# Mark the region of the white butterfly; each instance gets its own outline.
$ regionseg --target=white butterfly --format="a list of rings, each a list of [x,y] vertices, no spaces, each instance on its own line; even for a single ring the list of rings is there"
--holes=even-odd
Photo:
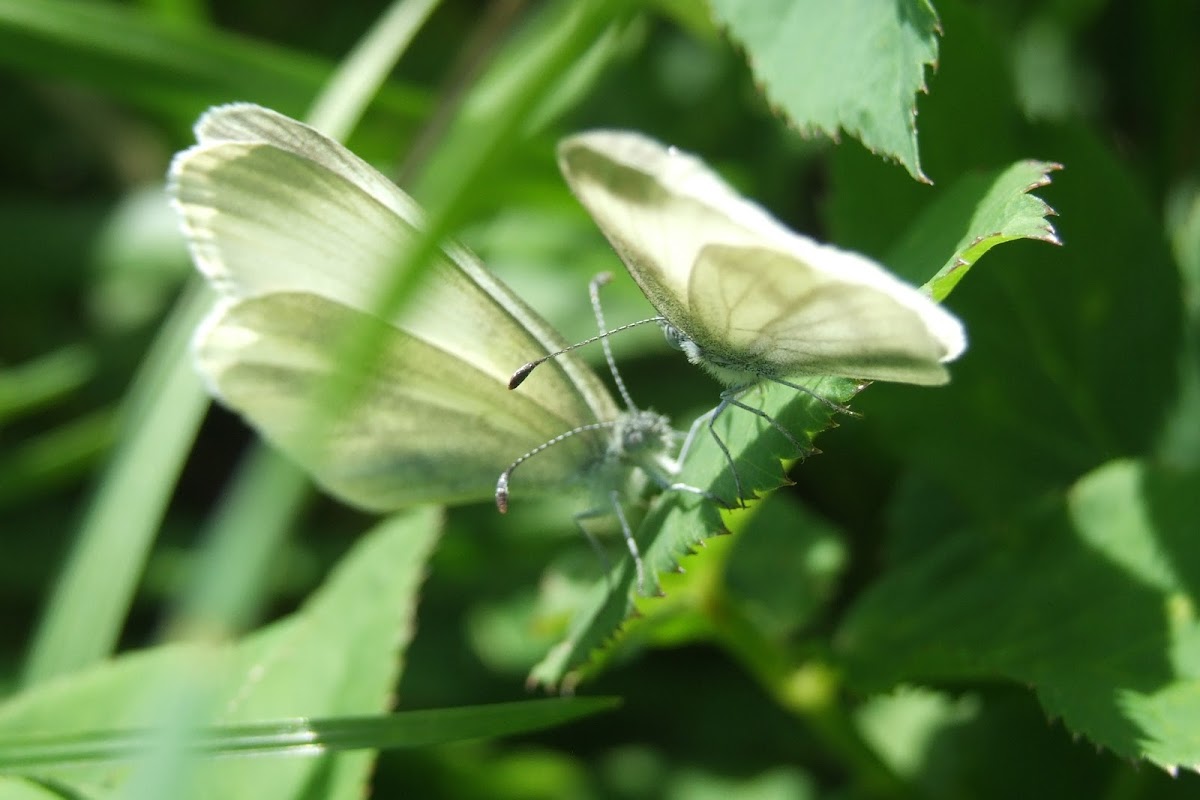
[[[773,419],[739,399],[749,388],[768,380],[813,394],[791,380],[803,376],[830,376],[929,385],[944,384],[950,379],[944,364],[958,357],[966,347],[965,331],[956,317],[867,257],[816,242],[787,229],[757,205],[739,195],[699,159],[634,132],[592,131],[566,138],[558,147],[559,165],[573,192],[593,217],[655,309],[669,341],[726,385],[719,404],[709,415],[709,429],[732,466],[730,453],[713,428],[716,417],[731,405],[760,415],[799,446],[795,438]]]
[[[494,495],[502,511],[507,507],[509,475],[521,464],[518,487],[524,494],[550,493],[578,483],[593,488],[600,505],[578,515],[583,518],[612,507],[621,518],[640,576],[641,565],[618,500],[627,485],[637,491],[646,475],[664,487],[672,487],[674,433],[665,417],[648,411],[621,411],[597,377],[579,360],[566,358],[525,394],[507,391],[508,365],[562,346],[560,336],[463,248],[450,244],[438,254],[417,294],[399,315],[385,320],[372,315],[372,298],[403,251],[419,238],[423,215],[415,203],[381,174],[339,144],[295,120],[251,104],[234,104],[211,109],[196,124],[197,145],[175,156],[168,186],[197,267],[216,289],[220,299],[194,335],[195,366],[216,398],[242,415],[272,443],[302,463],[320,485],[349,504],[382,512],[418,503],[475,501]],[[317,391],[335,375],[355,384],[354,405],[338,412],[326,438],[313,448],[305,428]],[[371,365],[337,363],[337,344],[343,331],[374,326],[384,345],[381,358]]]

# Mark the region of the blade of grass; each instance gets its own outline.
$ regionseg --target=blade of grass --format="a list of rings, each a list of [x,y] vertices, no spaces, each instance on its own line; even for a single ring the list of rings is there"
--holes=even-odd
[[[59,0],[0,0],[0,63],[40,78],[55,76],[75,82],[82,80],[111,96],[131,100],[142,106],[191,118],[197,108],[234,99],[251,99],[295,116],[301,113],[335,68],[328,61],[267,42],[253,40],[209,28],[160,19],[140,11],[110,3],[82,3]],[[391,83],[383,89],[375,102],[396,119],[413,120],[423,116],[429,100],[422,94]]]
[[[213,756],[240,756],[259,754],[299,756],[364,749],[404,749],[533,732],[615,708],[621,703],[616,697],[544,699],[453,708],[404,712],[383,716],[361,716],[308,719],[290,719],[196,730],[186,744],[191,752]],[[43,768],[130,760],[153,744],[153,730],[113,730],[35,737],[0,742],[0,772],[15,774],[35,774]]]
[[[80,528],[76,544],[55,586],[42,622],[37,631],[21,680],[25,686],[70,672],[104,658],[112,652],[152,542],[208,402],[184,352],[193,329],[212,301],[207,289],[196,281],[186,290],[153,345],[131,387],[124,408],[124,427],[117,449],[99,481]]]
[[[0,458],[0,508],[28,502],[39,495],[47,493],[80,479],[95,467],[117,438],[117,414],[112,408],[106,407],[89,414],[69,421],[37,437],[8,448]]]
[[[95,355],[84,346],[73,345],[39,357],[30,362],[0,370],[0,426],[24,414],[31,413],[47,406],[83,385],[95,372]]]
[[[360,41],[323,88],[306,115],[310,125],[336,139],[344,140],[355,126],[373,97],[381,90],[391,69],[438,4],[439,0],[406,0],[393,3],[368,34]]]

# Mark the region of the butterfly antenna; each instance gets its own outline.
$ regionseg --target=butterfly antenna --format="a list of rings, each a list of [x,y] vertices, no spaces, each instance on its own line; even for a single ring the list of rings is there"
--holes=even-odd
[[[549,448],[565,440],[581,433],[614,427],[617,421],[608,421],[583,425],[558,435],[520,456],[501,473],[498,479],[495,492],[495,499],[497,507],[500,513],[506,513],[508,509],[509,483],[512,474],[516,468],[529,459]]]
[[[527,363],[515,371],[509,380],[508,387],[511,390],[520,386],[534,369],[541,364],[575,349],[599,341],[605,341],[608,336],[648,323],[662,323],[666,321],[664,317],[656,316],[623,325],[584,340],[563,349]]]
[[[603,333],[607,328],[602,309],[599,296],[599,289],[610,282],[612,278],[612,273],[604,272],[595,276],[589,284],[589,293],[598,329]],[[606,361],[619,393],[629,410],[636,411],[637,409],[617,368],[608,337],[604,336],[601,341]]]

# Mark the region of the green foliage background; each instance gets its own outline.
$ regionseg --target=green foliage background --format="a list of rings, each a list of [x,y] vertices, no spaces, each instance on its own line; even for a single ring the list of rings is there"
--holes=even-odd
[[[1200,138],[1200,6],[1174,2],[767,2],[671,2],[322,4],[269,2],[0,0],[0,264],[0,594],[7,612],[0,652],[0,791],[5,796],[154,796],[357,797],[369,783],[378,797],[922,797],[1195,796],[1200,755],[1200,539]],[[919,284],[960,259],[971,266],[933,288],[966,323],[971,344],[945,389],[871,385],[817,442],[823,454],[789,466],[791,484],[723,522],[729,529],[661,579],[665,598],[637,598],[638,616],[598,654],[557,648],[596,581],[597,561],[570,523],[572,502],[419,511],[377,523],[324,498],[307,498],[295,471],[260,448],[239,420],[205,402],[181,348],[205,305],[161,190],[166,165],[206,106],[237,100],[352,122],[354,91],[372,99],[346,143],[400,182],[572,341],[592,334],[585,284],[600,269],[622,273],[605,296],[610,324],[641,318],[649,309],[558,176],[552,150],[559,135],[590,126],[632,127],[700,154],[796,230],[871,254]],[[685,424],[715,403],[718,388],[646,330],[614,341],[634,397]],[[190,729],[211,724],[215,751],[294,747],[296,730],[249,734],[237,725],[301,717],[320,722],[299,732],[346,754],[316,758],[184,759]],[[620,709],[538,734],[537,730],[609,704],[527,700],[523,682],[537,664],[536,678],[624,699]],[[403,54],[377,93],[347,54],[369,30]],[[764,488],[779,483],[774,457],[791,455],[770,437],[746,446],[744,468]],[[396,32],[404,12],[430,15],[405,50]],[[1061,247],[1051,247],[1036,197],[1050,204]],[[792,407],[787,422],[812,433],[827,423]],[[344,82],[315,113],[310,107],[335,72]],[[716,533],[713,527],[673,534],[663,548]],[[61,735],[87,733],[66,767]]]

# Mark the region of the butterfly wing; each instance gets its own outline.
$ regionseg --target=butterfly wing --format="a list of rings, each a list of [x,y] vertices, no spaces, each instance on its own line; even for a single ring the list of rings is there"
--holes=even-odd
[[[558,146],[559,167],[572,190],[607,237],[648,299],[669,322],[689,334],[703,323],[688,301],[692,271],[702,248],[709,244],[745,245],[768,244],[786,232],[758,207],[740,197],[698,159],[633,132],[598,130],[567,137]]]
[[[311,127],[272,110],[249,103],[235,103],[212,108],[196,122],[195,131],[198,144],[203,145],[223,142],[266,143],[319,164],[353,184],[415,227],[421,227],[423,213],[416,203],[376,169],[343,146]],[[387,265],[382,264],[363,274],[363,279],[377,278]]]
[[[863,256],[820,244],[788,230],[760,207],[742,197],[699,159],[632,132],[594,131],[567,138],[560,146],[558,159],[569,184],[615,248],[650,301],[668,321],[694,343],[717,375],[730,383],[749,376],[830,375],[927,384],[945,383],[949,375],[941,364],[958,356],[966,345],[961,323],[930,299]]]
[[[499,473],[515,458],[571,427],[575,421],[552,416],[533,396],[508,391],[505,384],[412,335],[326,297],[308,293],[275,293],[221,302],[197,332],[194,344],[195,361],[214,395],[249,419],[268,441],[305,465],[322,487],[358,507],[384,512],[416,503],[482,500],[491,496]],[[558,488],[603,454],[603,440],[591,435],[566,440],[523,465],[519,481],[522,493]],[[356,326],[376,326],[384,344],[380,359],[368,369],[338,362],[329,343]],[[352,382],[354,402],[334,415],[326,438],[310,442],[311,405],[332,379]]]
[[[313,129],[263,108],[241,104],[213,109],[197,125],[199,144],[175,157],[169,185],[197,266],[224,298],[201,327],[195,342],[197,367],[216,394],[284,450],[300,458],[325,486],[356,505],[383,510],[411,502],[481,499],[492,495],[499,472],[527,451],[577,426],[617,418],[617,408],[600,381],[577,358],[558,359],[518,394],[506,389],[512,368],[562,345],[554,331],[463,249],[450,245],[435,257],[422,286],[400,314],[383,321],[373,316],[372,302],[391,269],[420,236],[421,215],[414,202],[371,167]],[[387,363],[367,368],[367,400],[338,414],[338,426],[315,458],[300,437],[298,415],[315,382],[342,369],[331,361],[346,324],[379,325]],[[553,447],[521,467],[520,490],[564,485],[603,454],[608,443],[603,432],[590,432]],[[283,313],[300,315],[294,320],[272,320]]]
[[[224,296],[243,297],[290,291],[312,292],[361,311],[370,311],[389,273],[420,235],[422,216],[414,201],[347,149],[303,124],[258,106],[238,104],[210,110],[197,124],[198,145],[177,156],[171,170],[170,189],[198,266]],[[451,243],[434,259],[429,276],[393,324],[503,382],[517,366],[563,345],[560,336],[465,250]],[[582,423],[613,418],[617,409],[600,380],[576,357],[557,359],[529,388],[552,415]]]
[[[763,377],[822,375],[933,385],[948,382],[949,376],[942,362],[959,354],[965,343],[960,322],[947,311],[856,254],[813,243],[786,252],[762,247],[711,245],[702,248],[693,271],[689,291],[689,305],[706,324],[693,339],[707,358],[721,367]]]

